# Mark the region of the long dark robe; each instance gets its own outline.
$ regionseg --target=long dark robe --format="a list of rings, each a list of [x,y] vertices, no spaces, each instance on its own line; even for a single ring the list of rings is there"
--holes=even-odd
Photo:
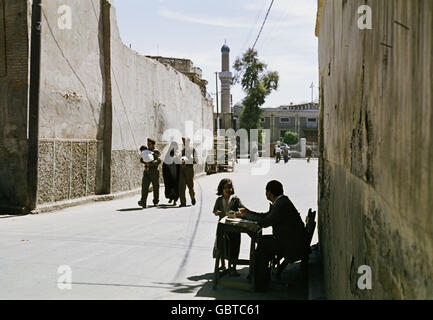
[[[228,233],[224,239],[220,239],[221,243],[217,243],[217,238],[214,245],[213,256],[215,259],[216,255],[216,246],[220,247],[220,253],[223,259],[227,259],[232,263],[236,263],[239,256],[241,240],[241,236],[240,233]],[[223,196],[217,197],[214,207],[213,212],[217,211],[221,211],[219,218],[220,221],[229,211],[233,211],[237,212],[241,208],[245,208],[237,196],[232,196],[228,205],[228,208],[224,208],[223,203]],[[228,255],[230,251],[230,256]]]
[[[167,199],[177,201],[179,197],[179,175],[180,165],[174,163],[170,165],[163,163],[163,176],[165,188],[165,196]],[[174,173],[170,170],[170,166],[174,166],[171,168],[174,169]]]

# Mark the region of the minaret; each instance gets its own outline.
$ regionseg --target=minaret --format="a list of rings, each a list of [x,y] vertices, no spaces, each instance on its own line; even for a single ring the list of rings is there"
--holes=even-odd
[[[219,75],[221,83],[221,97],[222,129],[228,129],[232,128],[231,115],[231,109],[230,105],[231,93],[230,93],[232,78],[232,74],[230,71],[230,49],[225,43],[221,50],[222,54],[222,71]]]

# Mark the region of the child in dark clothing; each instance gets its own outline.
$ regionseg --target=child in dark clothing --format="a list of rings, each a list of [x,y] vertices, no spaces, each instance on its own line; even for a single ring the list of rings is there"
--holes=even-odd
[[[219,184],[217,195],[219,196],[216,201],[213,212],[215,216],[218,216],[220,221],[224,217],[235,218],[234,213],[238,211],[240,208],[244,208],[239,198],[234,195],[234,190],[232,181],[229,179],[222,179]],[[239,233],[229,233],[227,238],[221,246],[226,249],[222,251],[222,263],[224,267],[224,259],[229,259],[229,271],[231,275],[236,276],[240,274],[236,271],[236,267],[239,254],[241,237]],[[228,256],[227,250],[231,254]]]

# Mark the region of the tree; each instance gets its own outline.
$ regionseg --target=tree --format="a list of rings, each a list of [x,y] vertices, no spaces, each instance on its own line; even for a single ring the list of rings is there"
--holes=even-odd
[[[247,94],[242,103],[243,109],[240,118],[240,127],[246,129],[248,132],[252,129],[260,129],[260,122],[262,111],[260,108],[265,102],[265,98],[274,90],[278,90],[279,75],[276,71],[266,72],[267,65],[259,60],[257,51],[253,49],[248,49],[242,58],[235,59],[234,67],[236,74],[233,80],[234,84],[240,81],[243,91]]]
[[[288,131],[286,131],[284,137],[282,138],[282,142],[286,143],[288,145],[293,145],[298,143],[299,142],[299,138],[297,133],[292,132]]]

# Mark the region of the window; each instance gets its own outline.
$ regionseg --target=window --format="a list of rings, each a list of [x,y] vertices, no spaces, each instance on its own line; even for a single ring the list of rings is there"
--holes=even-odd
[[[289,118],[280,118],[280,123],[289,123]]]
[[[288,131],[284,130],[281,130],[280,133],[280,138],[283,138],[284,137],[286,132]]]
[[[318,119],[316,118],[308,118],[307,121],[307,128],[317,128],[318,124]]]
[[[265,118],[261,118],[261,122],[265,122]]]

